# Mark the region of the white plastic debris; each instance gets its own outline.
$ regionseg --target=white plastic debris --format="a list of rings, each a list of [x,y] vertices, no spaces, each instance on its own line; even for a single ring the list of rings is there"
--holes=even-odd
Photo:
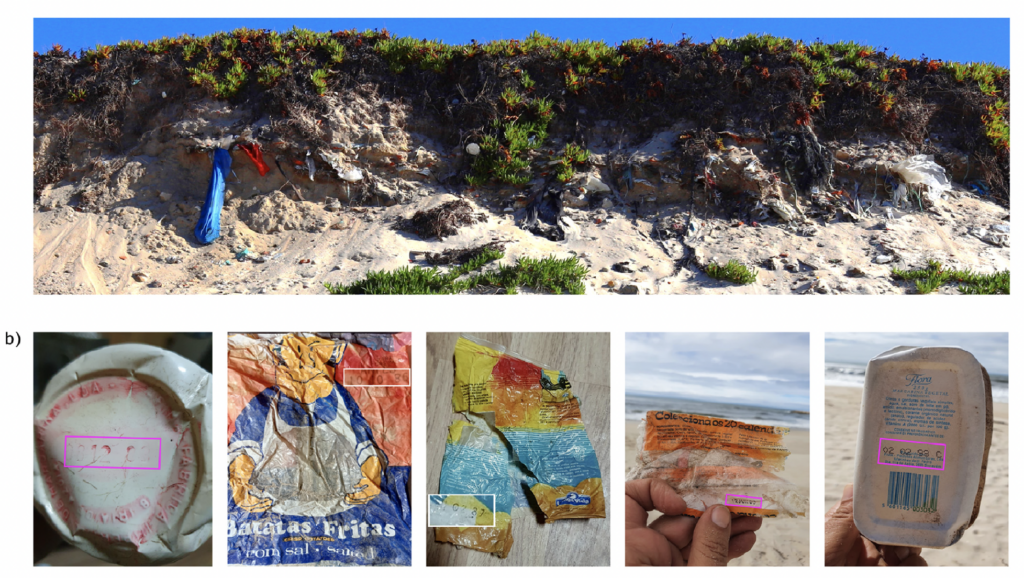
[[[606,192],[610,191],[610,187],[599,178],[592,174],[587,174],[584,180],[581,184],[585,189],[591,192]]]
[[[34,495],[37,508],[67,542],[100,559],[125,565],[167,564],[196,550],[210,537],[213,526],[211,504],[212,375],[180,355],[147,345],[121,344],[93,350],[71,362],[51,378],[34,411]]]
[[[345,172],[340,175],[342,179],[348,182],[355,182],[359,181],[363,179],[363,177],[361,169],[355,168]]]
[[[932,201],[938,200],[943,192],[951,189],[951,183],[943,168],[935,162],[933,155],[914,155],[898,163],[893,169],[902,179],[906,184],[923,184],[928,187],[927,198]]]
[[[474,143],[471,143],[466,146],[466,152],[472,156],[476,156],[480,154],[481,150],[478,144]]]
[[[902,206],[907,198],[908,194],[908,189],[905,183],[900,183],[896,189],[893,193],[893,204],[897,207]],[[892,211],[887,211],[890,213]]]
[[[306,151],[306,162],[309,174],[310,180],[315,182],[315,175],[316,169],[313,157],[310,151]]]
[[[167,93],[165,92],[160,93],[162,94],[162,98],[166,98],[167,97]]]

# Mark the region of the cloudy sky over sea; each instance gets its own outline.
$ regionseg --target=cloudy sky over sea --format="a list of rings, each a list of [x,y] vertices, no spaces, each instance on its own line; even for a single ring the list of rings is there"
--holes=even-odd
[[[825,333],[825,361],[864,365],[872,358],[890,349],[900,346],[958,346],[972,353],[990,373],[1004,375],[1008,373],[1008,333],[890,333]]]
[[[628,395],[645,394],[721,403],[753,405],[807,411],[809,407],[809,335],[805,333],[626,333],[626,386]]]

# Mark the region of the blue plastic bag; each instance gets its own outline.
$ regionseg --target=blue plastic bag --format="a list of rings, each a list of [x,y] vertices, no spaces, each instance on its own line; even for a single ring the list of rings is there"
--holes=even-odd
[[[219,148],[214,150],[213,168],[204,204],[194,231],[197,241],[202,244],[209,244],[218,238],[220,233],[220,216],[223,205],[226,181],[226,177],[231,169],[231,157],[227,150]]]

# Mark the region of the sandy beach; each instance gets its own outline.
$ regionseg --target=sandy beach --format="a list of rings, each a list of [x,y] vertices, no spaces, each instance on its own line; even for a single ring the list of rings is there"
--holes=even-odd
[[[942,550],[927,549],[921,554],[930,566],[1008,566],[1008,495],[1009,491],[1008,404],[994,403],[994,425],[982,506],[977,520],[956,545]],[[832,507],[840,498],[843,487],[854,479],[855,457],[862,388],[825,386],[825,494],[824,512]]]
[[[808,566],[810,546],[808,517],[794,519],[766,519],[757,534],[757,541],[752,550],[743,556],[730,562],[731,566]],[[791,454],[787,459],[785,471],[778,475],[800,486],[805,494],[809,495],[809,431],[793,429],[785,438]],[[641,422],[627,420],[625,429],[626,469],[627,474],[635,465],[637,450],[638,427]],[[653,513],[648,518],[652,520],[661,514]]]

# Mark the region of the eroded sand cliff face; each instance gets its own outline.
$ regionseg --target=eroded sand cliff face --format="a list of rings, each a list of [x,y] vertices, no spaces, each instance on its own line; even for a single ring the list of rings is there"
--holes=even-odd
[[[843,135],[802,125],[768,131],[742,115],[728,116],[709,129],[676,102],[656,116],[637,119],[591,98],[561,97],[549,139],[528,153],[533,179],[524,185],[468,185],[465,178],[474,160],[465,147],[482,139],[481,129],[456,125],[459,107],[480,106],[480,98],[439,89],[427,101],[376,81],[352,78],[317,98],[315,109],[295,105],[284,116],[248,103],[199,97],[158,73],[144,73],[129,88],[123,133],[115,147],[73,123],[73,105],[38,108],[34,133],[37,176],[54,159],[66,159],[58,179],[38,179],[34,217],[35,291],[42,293],[325,293],[323,283],[351,283],[371,271],[425,265],[424,253],[504,242],[507,263],[521,256],[576,255],[589,268],[588,293],[902,293],[914,290],[891,277],[891,268],[917,269],[934,259],[945,266],[987,272],[1009,269],[1009,203],[977,184],[979,170],[947,125],[937,124],[919,144],[870,127]],[[197,244],[193,232],[211,173],[211,150],[230,149],[233,160],[221,221],[221,237],[208,246]],[[406,218],[457,198],[465,199],[483,219],[446,238],[421,238],[398,227]],[[894,167],[909,156],[931,153],[952,180],[952,189],[893,203],[900,181]],[[556,181],[552,167],[567,142],[582,143],[592,154],[567,184]],[[712,279],[703,272],[708,263],[736,260],[758,272],[757,282],[742,286]],[[270,171],[263,177],[238,144],[258,142]]]

